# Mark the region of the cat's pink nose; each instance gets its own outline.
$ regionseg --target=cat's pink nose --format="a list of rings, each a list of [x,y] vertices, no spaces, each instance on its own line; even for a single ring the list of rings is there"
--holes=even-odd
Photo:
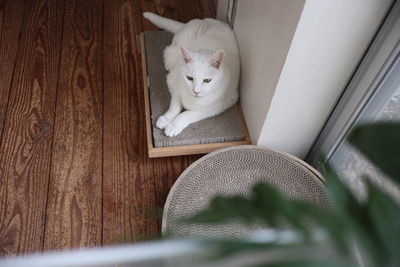
[[[197,95],[201,92],[193,90],[193,92],[196,96]]]

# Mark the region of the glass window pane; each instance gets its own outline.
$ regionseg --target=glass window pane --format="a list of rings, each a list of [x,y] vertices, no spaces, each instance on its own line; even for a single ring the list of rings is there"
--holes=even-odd
[[[376,168],[362,155],[354,149],[344,140],[339,146],[328,161],[338,173],[340,177],[344,178],[343,182],[345,183],[362,198],[366,196],[366,189],[365,185],[360,178],[367,175],[373,182],[381,187],[395,198],[400,201],[400,187],[398,186],[390,180]],[[379,99],[373,98],[368,105],[375,105],[372,110],[378,110],[378,112],[374,114],[367,114],[368,110],[367,108],[364,114],[368,119],[362,121],[395,121],[400,122],[400,85],[398,84],[393,88],[383,88],[380,90],[389,90],[391,93],[387,99]],[[380,106],[376,106],[377,102],[382,103]],[[389,75],[399,75],[399,73],[393,73]],[[399,157],[399,165],[400,163],[400,155]]]

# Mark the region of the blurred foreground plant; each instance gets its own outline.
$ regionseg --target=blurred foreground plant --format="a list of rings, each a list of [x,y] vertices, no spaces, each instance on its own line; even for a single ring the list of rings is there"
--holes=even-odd
[[[254,186],[249,197],[234,196],[226,197],[218,196],[213,199],[208,207],[187,220],[188,223],[220,223],[239,222],[248,224],[259,223],[275,230],[269,230],[269,239],[249,239],[212,241],[208,244],[216,245],[219,257],[231,256],[239,252],[270,251],[275,249],[280,252],[281,256],[260,266],[288,267],[295,266],[309,267],[314,266],[400,266],[400,206],[388,195],[364,177],[368,188],[368,196],[366,200],[359,200],[353,194],[341,181],[330,166],[325,165],[326,187],[330,208],[319,207],[303,201],[289,199],[268,184],[258,184]],[[356,127],[348,137],[348,141],[396,183],[400,183],[400,124],[380,123]],[[327,247],[326,242],[333,244],[327,248],[334,254],[326,253]],[[305,223],[310,220],[314,223],[312,228]],[[309,248],[308,252],[302,253]]]

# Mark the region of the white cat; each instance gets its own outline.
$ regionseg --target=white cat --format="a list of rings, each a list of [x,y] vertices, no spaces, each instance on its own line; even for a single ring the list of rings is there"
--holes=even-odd
[[[172,44],[164,50],[165,69],[169,71],[167,78],[167,83],[171,96],[170,106],[167,112],[158,118],[156,126],[161,129],[165,129],[165,135],[171,137],[177,135],[190,124],[219,114],[236,103],[238,96],[238,84],[240,72],[240,66],[239,51],[235,35],[228,25],[213,19],[194,19],[186,24],[159,16],[145,11],[144,17],[160,28],[164,29],[174,34]]]

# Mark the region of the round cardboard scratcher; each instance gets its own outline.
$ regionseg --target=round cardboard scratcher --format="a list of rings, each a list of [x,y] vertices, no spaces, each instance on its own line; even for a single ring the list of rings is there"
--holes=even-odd
[[[325,187],[322,176],[314,169],[306,163],[291,155],[256,146],[238,146],[219,150],[209,154],[195,162],[185,170],[177,180],[169,193],[164,209],[162,225],[162,232],[172,238],[208,238],[212,237],[227,238],[234,238],[250,231],[260,230],[264,227],[260,225],[247,226],[237,223],[221,225],[210,225],[184,224],[180,220],[191,216],[208,205],[212,198],[217,195],[240,195],[245,196],[249,194],[253,185],[259,182],[265,182],[273,186],[290,198],[305,200],[320,206],[328,206],[325,191]]]

